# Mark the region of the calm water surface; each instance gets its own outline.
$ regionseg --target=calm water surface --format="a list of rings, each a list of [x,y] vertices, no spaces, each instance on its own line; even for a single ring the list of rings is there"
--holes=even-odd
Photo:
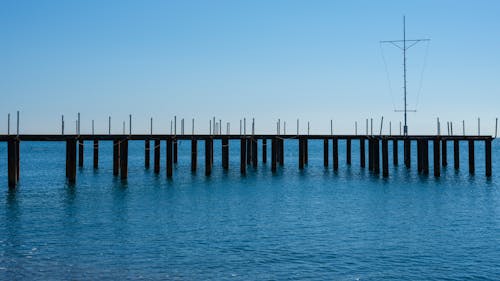
[[[344,145],[340,142],[340,168],[337,173],[323,167],[322,142],[309,142],[309,164],[302,173],[297,169],[297,141],[287,141],[285,165],[273,176],[269,163],[250,170],[245,178],[239,175],[239,142],[231,142],[230,172],[221,171],[220,143],[216,142],[214,170],[211,177],[205,177],[202,164],[196,174],[190,174],[190,142],[180,142],[179,162],[174,171],[174,180],[167,180],[164,169],[165,151],[162,152],[162,171],[159,176],[143,168],[143,142],[130,142],[129,178],[126,183],[112,176],[111,142],[100,142],[100,170],[93,170],[90,143],[86,143],[85,167],[78,170],[76,185],[67,185],[64,171],[65,147],[63,143],[21,143],[21,181],[16,191],[7,191],[6,144],[0,143],[0,280],[232,280],[500,280],[500,142],[493,142],[493,178],[485,179],[483,145],[476,144],[476,176],[468,176],[466,145],[461,146],[461,169],[458,173],[451,166],[443,170],[441,179],[417,175],[414,155],[411,171],[391,165],[390,178],[385,180],[359,168],[358,143],[353,141],[353,164],[349,167],[345,165]],[[199,145],[199,165],[203,163],[203,145]],[[453,164],[452,147],[450,142],[448,162]],[[432,153],[430,159],[432,174]]]

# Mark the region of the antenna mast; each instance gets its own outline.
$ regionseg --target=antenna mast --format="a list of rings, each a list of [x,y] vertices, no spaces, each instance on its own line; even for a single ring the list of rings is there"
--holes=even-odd
[[[406,40],[406,31],[405,16],[403,16],[403,40],[380,41],[380,43],[389,43],[393,45],[402,50],[403,54],[403,83],[404,105],[404,110],[394,110],[397,112],[404,112],[404,135],[407,136],[408,134],[407,116],[407,112],[416,112],[416,110],[407,110],[407,76],[406,55],[406,51],[418,43],[424,41],[430,41],[430,39],[418,39]],[[407,42],[412,43],[407,47]],[[402,46],[400,45],[402,42]]]

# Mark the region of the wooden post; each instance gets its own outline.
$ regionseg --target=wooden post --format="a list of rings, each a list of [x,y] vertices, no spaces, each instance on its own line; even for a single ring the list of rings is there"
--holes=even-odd
[[[173,140],[173,163],[176,164],[178,163],[178,141],[175,137]]]
[[[273,137],[271,141],[271,168],[272,172],[276,172],[277,160],[277,142],[275,137]]]
[[[362,136],[360,139],[360,166],[361,168],[365,168],[365,140]]]
[[[113,142],[113,175],[117,176],[119,174],[120,166],[120,142],[118,139],[114,139]]]
[[[120,171],[121,179],[123,180],[127,179],[128,175],[128,141],[127,139],[123,139],[121,142],[120,147]]]
[[[257,168],[258,164],[258,140],[256,138],[252,137],[251,139],[252,147],[252,160],[253,168]]]
[[[154,172],[155,174],[159,174],[160,172],[160,155],[161,143],[159,139],[155,139],[154,142]]]
[[[453,143],[454,143],[454,168],[458,170],[460,165],[460,155],[459,144],[459,140],[457,139],[455,139]]]
[[[448,163],[447,160],[447,140],[443,139],[441,142],[442,146],[442,166],[445,167],[446,167]]]
[[[385,138],[383,138],[382,141],[382,163],[383,177],[387,177],[389,176],[388,163],[388,140]]]
[[[264,138],[262,140],[262,162],[265,163],[267,162],[267,140],[268,139]]]
[[[380,150],[379,139],[375,138],[374,140],[373,138],[373,170],[375,174],[379,174],[380,172]]]
[[[229,141],[227,138],[223,138],[221,139],[222,147],[222,166],[224,170],[228,170],[229,166]]]
[[[197,139],[196,139],[193,137],[191,141],[191,172],[195,172],[197,168],[197,151],[198,153],[197,144]]]
[[[77,145],[76,139],[68,139],[66,142],[67,157],[66,166],[66,171],[69,182],[74,183],[76,180],[76,153]]]
[[[251,164],[252,156],[252,138],[250,138],[246,140],[246,164],[249,165]]]
[[[307,165],[308,163],[308,137],[306,136],[303,141],[304,145],[304,149],[303,150],[304,154],[303,161],[304,159],[304,164]]]
[[[304,147],[305,149],[304,139],[301,137],[299,137],[298,141],[299,151],[299,155],[298,160],[299,164],[299,168],[301,171],[304,167]]]
[[[173,158],[175,159],[173,151],[173,145],[175,148],[175,140],[170,137],[166,139],[166,170],[167,178],[170,179],[172,178],[173,172]]]
[[[205,141],[205,175],[210,177],[212,165],[212,155],[211,151],[212,145],[211,140],[210,138],[206,138]]]
[[[351,140],[352,139],[348,138],[346,140],[346,163],[347,165],[351,165]]]
[[[423,173],[426,175],[430,174],[429,173],[429,157],[428,146],[429,142],[426,138],[424,141],[423,139]]]
[[[393,139],[393,164],[394,166],[398,166],[398,141],[397,139]]]
[[[17,146],[16,142],[18,142],[17,140],[13,139],[9,139],[8,142],[8,186],[12,189],[16,187],[18,181],[17,170]],[[66,166],[67,172],[68,170],[68,164],[67,162]],[[67,148],[68,150],[68,145]]]
[[[83,167],[84,159],[84,144],[83,139],[79,139],[78,142],[78,165],[79,167]]]
[[[373,140],[372,138],[368,138],[368,157],[369,171],[373,171],[373,162],[374,164],[373,157]]]
[[[97,139],[94,139],[93,144],[93,167],[94,169],[98,169],[99,157],[99,143]]]
[[[468,142],[469,154],[469,172],[470,174],[474,174],[475,172],[475,160],[474,155],[475,157],[474,148],[474,140],[470,139]]]
[[[433,160],[434,176],[436,177],[440,177],[440,168],[441,164],[440,157],[440,147],[441,143],[438,137],[434,139],[433,143],[433,147],[434,155]]]
[[[486,139],[485,142],[485,171],[486,177],[491,177],[492,175],[492,163],[491,146],[492,140],[490,139]]]
[[[241,174],[245,175],[246,173],[246,148],[247,146],[245,137],[241,137],[240,142],[240,170]],[[275,147],[273,144],[273,148]],[[275,163],[274,164],[275,166]]]
[[[18,138],[15,143],[16,145],[16,168],[17,182],[19,182],[20,178],[20,141]]]
[[[405,138],[404,141],[404,160],[406,168],[410,168],[411,166],[411,141],[409,138]]]
[[[333,170],[336,171],[338,170],[338,139],[337,137],[333,137],[332,142],[332,146],[333,164]]]
[[[328,167],[329,163],[329,142],[327,138],[325,138],[324,140],[323,138],[324,148],[324,167]]]
[[[278,139],[279,143],[279,160],[280,166],[284,166],[284,139],[280,139],[282,138]]]
[[[422,173],[423,169],[423,147],[422,140],[418,139],[417,140],[417,169],[418,173]]]
[[[150,165],[150,140],[148,139],[146,140],[145,141],[145,168],[148,169],[149,169]]]

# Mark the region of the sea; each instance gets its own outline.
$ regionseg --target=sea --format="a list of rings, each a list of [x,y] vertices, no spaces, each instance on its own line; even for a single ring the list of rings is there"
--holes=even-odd
[[[112,142],[101,140],[99,150],[99,169],[92,168],[92,142],[85,142],[84,166],[77,169],[76,184],[69,184],[65,176],[65,144],[61,142],[21,142],[20,161],[20,183],[15,190],[9,190],[7,183],[7,143],[0,143],[0,280],[500,280],[500,142],[493,141],[493,177],[485,177],[484,144],[478,142],[475,147],[476,173],[469,175],[467,146],[464,142],[460,148],[460,170],[454,170],[452,142],[448,148],[448,167],[442,167],[441,178],[434,178],[432,171],[432,142],[429,147],[430,173],[426,175],[418,174],[414,145],[411,169],[404,168],[402,142],[399,146],[399,166],[393,166],[390,152],[389,178],[373,174],[359,165],[359,148],[357,140],[352,143],[352,165],[346,165],[345,142],[339,142],[339,170],[323,166],[323,141],[309,141],[309,162],[302,171],[298,169],[298,145],[296,140],[285,140],[285,164],[275,173],[271,173],[270,144],[267,163],[263,164],[260,144],[258,168],[248,167],[247,175],[240,175],[239,141],[230,141],[230,166],[228,171],[222,170],[220,141],[214,141],[214,163],[212,173],[208,178],[204,172],[204,145],[199,145],[198,171],[190,172],[191,143],[187,141],[179,141],[179,160],[172,179],[167,179],[165,164],[165,143],[162,143],[160,175],[144,167],[144,141],[129,142],[128,180],[124,181],[112,175]]]

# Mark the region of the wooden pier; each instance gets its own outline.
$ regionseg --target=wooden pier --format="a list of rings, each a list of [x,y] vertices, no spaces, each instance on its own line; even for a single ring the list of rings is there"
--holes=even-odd
[[[271,144],[271,171],[276,172],[279,166],[284,166],[284,140],[294,140],[298,142],[298,169],[303,169],[308,163],[308,146],[310,140],[323,140],[323,146],[324,168],[328,167],[332,158],[332,167],[335,172],[339,169],[339,141],[344,139],[346,146],[345,165],[352,165],[351,156],[353,143],[359,145],[359,166],[364,169],[367,156],[368,160],[368,170],[375,175],[379,175],[382,168],[382,177],[389,178],[389,143],[392,143],[393,166],[398,166],[398,146],[402,142],[404,151],[404,163],[406,168],[411,169],[411,144],[416,142],[417,171],[424,175],[429,174],[429,142],[432,142],[433,152],[433,177],[441,177],[441,166],[447,166],[447,142],[453,142],[453,150],[454,168],[459,170],[460,142],[465,142],[468,146],[468,167],[470,175],[475,173],[475,143],[484,142],[485,175],[490,178],[492,174],[492,157],[491,144],[494,137],[488,136],[446,136],[420,135],[416,136],[386,135],[376,136],[368,135],[202,135],[63,135],[0,135],[0,142],[7,142],[8,163],[8,184],[9,188],[15,188],[20,178],[20,142],[49,141],[66,142],[66,176],[69,182],[76,182],[77,160],[80,167],[84,165],[84,141],[91,141],[93,145],[93,169],[99,169],[99,141],[112,141],[113,150],[113,175],[125,180],[128,176],[128,147],[129,141],[145,141],[144,167],[148,170],[150,166],[150,153],[153,149],[153,161],[154,173],[158,174],[160,170],[160,148],[162,144],[166,145],[166,175],[169,179],[173,178],[173,167],[178,161],[178,142],[191,142],[191,172],[196,172],[198,163],[198,142],[203,142],[205,150],[204,163],[206,176],[210,176],[214,162],[214,140],[220,140],[222,155],[222,169],[229,170],[229,140],[240,140],[240,173],[245,176],[248,166],[257,168],[259,160],[259,142],[262,153],[262,163],[267,163],[267,145]],[[331,159],[329,150],[331,144]],[[366,147],[368,151],[366,156]]]

